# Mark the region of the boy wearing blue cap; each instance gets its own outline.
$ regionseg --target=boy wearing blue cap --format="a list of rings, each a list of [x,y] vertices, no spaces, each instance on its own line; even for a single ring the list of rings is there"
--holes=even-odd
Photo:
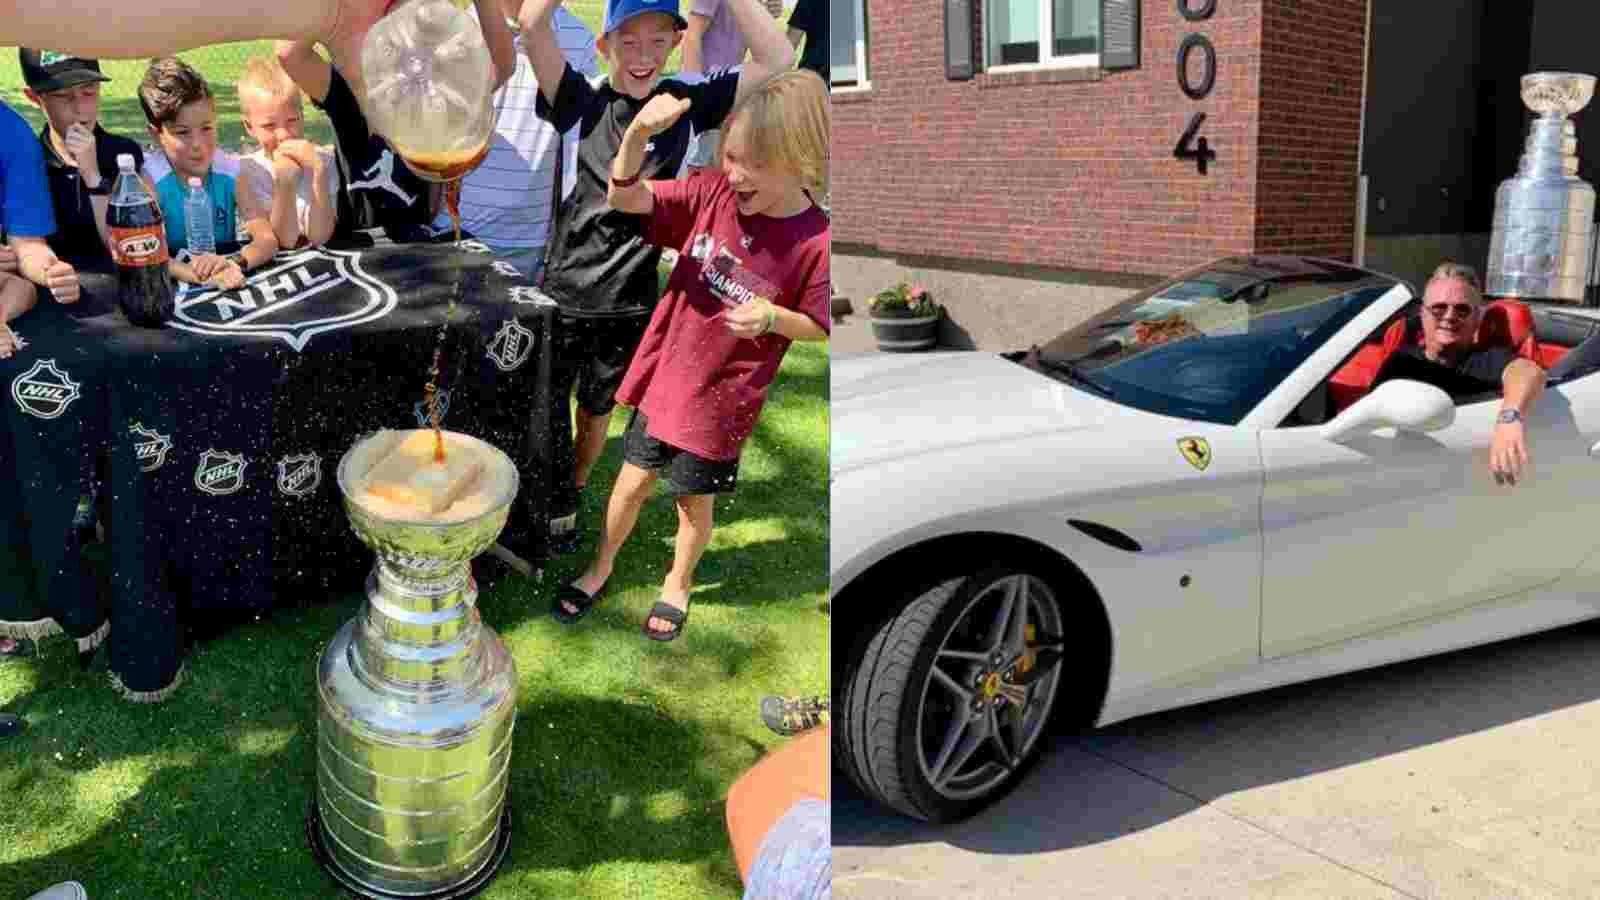
[[[751,50],[750,63],[708,75],[696,73],[663,78],[661,69],[680,42],[687,24],[674,0],[607,0],[603,34],[595,45],[607,63],[609,77],[591,84],[568,64],[555,39],[549,20],[562,0],[525,0],[518,18],[540,89],[536,112],[561,132],[579,127],[576,186],[559,207],[547,250],[543,290],[560,305],[562,339],[556,349],[552,374],[552,450],[561,462],[572,461],[573,480],[557,479],[551,499],[554,531],[562,530],[577,510],[578,496],[605,445],[614,396],[659,298],[658,269],[661,251],[645,239],[646,218],[609,208],[608,201],[610,166],[635,115],[653,97],[664,94],[690,102],[689,111],[649,143],[640,178],[673,178],[682,166],[693,132],[718,128],[739,97],[758,83],[793,66],[793,48],[760,0],[726,0],[730,13]],[[569,427],[569,398],[577,390],[576,439]]]

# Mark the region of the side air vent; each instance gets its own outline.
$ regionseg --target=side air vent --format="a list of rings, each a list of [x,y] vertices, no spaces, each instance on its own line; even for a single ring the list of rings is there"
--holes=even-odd
[[[1095,523],[1081,520],[1071,519],[1067,523],[1085,534],[1101,542],[1120,550],[1137,553],[1142,551],[1142,546],[1134,539],[1125,533],[1113,528]]]

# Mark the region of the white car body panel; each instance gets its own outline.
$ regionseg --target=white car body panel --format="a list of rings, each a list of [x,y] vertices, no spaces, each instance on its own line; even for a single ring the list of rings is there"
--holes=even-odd
[[[1515,488],[1497,487],[1487,473],[1486,449],[1497,402],[1460,407],[1453,425],[1424,435],[1384,429],[1333,444],[1311,427],[1276,427],[1363,339],[1411,298],[1398,287],[1366,309],[1279,385],[1237,427],[1195,422],[1126,408],[988,353],[835,356],[832,362],[831,590],[836,594],[892,554],[938,537],[987,531],[1022,537],[1056,550],[1085,573],[1105,602],[1114,647],[1108,692],[1098,723],[1531,633],[1600,615],[1600,448],[1600,374],[1549,389],[1528,424],[1532,474]],[[1115,549],[1067,524],[1078,518],[1117,529],[1142,544],[1140,553]],[[1208,440],[1212,459],[1201,471],[1179,454],[1177,439],[1192,436]]]

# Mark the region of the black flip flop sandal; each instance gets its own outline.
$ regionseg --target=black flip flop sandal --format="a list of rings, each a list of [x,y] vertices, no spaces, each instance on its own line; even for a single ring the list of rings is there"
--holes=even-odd
[[[686,625],[689,610],[675,607],[658,600],[652,607],[641,626],[646,636],[653,640],[664,642],[675,640],[682,632]],[[649,621],[652,617],[662,619],[670,623],[674,626],[672,630],[663,632],[652,630],[649,626]]]
[[[552,614],[557,620],[568,624],[575,623],[584,618],[603,597],[604,593],[603,587],[592,596],[573,586],[568,584],[558,592],[552,604]],[[577,609],[577,613],[569,613],[563,607],[564,602],[569,603]]]

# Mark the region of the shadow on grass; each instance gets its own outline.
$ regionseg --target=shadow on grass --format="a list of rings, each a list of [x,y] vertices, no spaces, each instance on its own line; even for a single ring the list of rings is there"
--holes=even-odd
[[[17,704],[34,723],[29,732],[0,748],[0,833],[9,862],[0,864],[0,897],[21,897],[59,880],[81,880],[94,898],[297,898],[342,896],[316,864],[304,839],[304,818],[315,791],[316,702],[312,678],[320,648],[305,637],[337,628],[340,610],[315,610],[287,641],[242,631],[196,653],[190,663],[193,682],[164,706],[138,706],[115,700],[88,675],[74,676],[65,652],[48,652],[40,681],[57,685]],[[762,747],[726,728],[665,712],[666,703],[647,687],[630,699],[580,694],[524,677],[520,693],[511,771],[512,845],[504,866],[482,898],[638,895],[683,897],[738,896],[739,880],[724,834],[722,799],[729,781],[759,758]],[[715,641],[693,651],[687,672],[719,667]],[[657,894],[649,887],[664,879],[677,887]]]
[[[694,603],[745,605],[768,603],[810,592],[825,593],[829,503],[826,427],[827,349],[825,345],[792,347],[744,452],[737,491],[717,499],[713,538],[696,571]],[[629,414],[623,409],[615,417],[611,435],[581,500],[579,511],[580,545],[574,553],[547,562],[540,582],[510,575],[480,600],[487,621],[508,629],[548,614],[554,593],[580,573],[596,551],[600,522],[622,462],[622,432]],[[672,565],[677,516],[673,500],[659,489],[642,507],[635,529],[621,551],[606,590],[606,599],[592,616],[602,618],[615,613],[622,595],[654,594]],[[649,600],[636,612],[641,621]],[[804,435],[822,433],[813,443]],[[765,539],[766,531],[781,538]]]

